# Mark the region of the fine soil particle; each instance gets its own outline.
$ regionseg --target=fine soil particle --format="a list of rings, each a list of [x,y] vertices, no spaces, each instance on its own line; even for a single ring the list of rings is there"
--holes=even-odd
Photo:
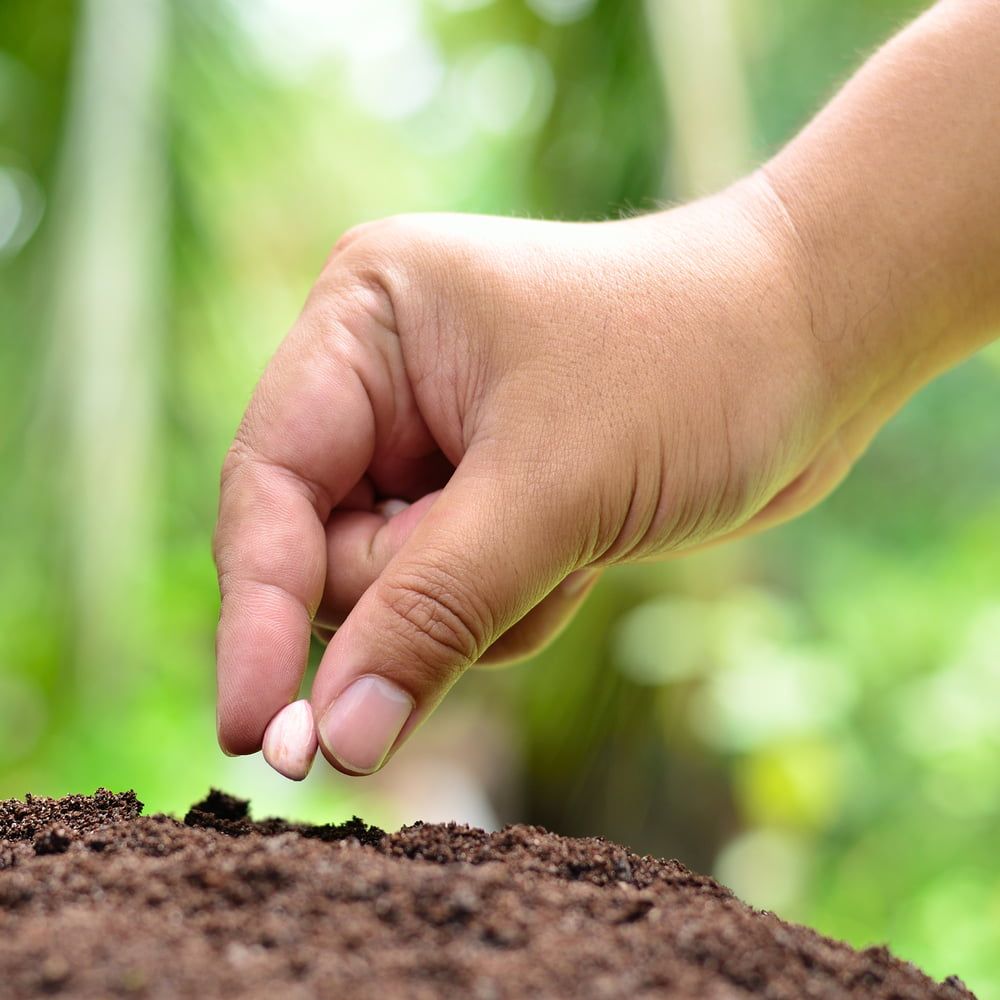
[[[746,906],[719,884],[674,862],[641,857],[604,840],[563,838],[536,827],[516,826],[491,834],[463,826],[418,824],[388,835],[355,819],[343,825],[304,826],[277,820],[251,821],[247,803],[215,791],[189,811],[183,823],[163,815],[144,817],[135,794],[98,791],[94,796],[0,802],[0,996],[108,997],[374,998],[668,998],[672,1000],[737,1000],[756,996],[780,1000],[969,1000],[972,995],[955,976],[939,985],[880,946],[860,951]]]

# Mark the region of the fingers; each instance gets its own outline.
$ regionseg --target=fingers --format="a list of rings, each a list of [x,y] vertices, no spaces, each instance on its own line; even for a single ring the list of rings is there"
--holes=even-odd
[[[406,382],[385,371],[392,353],[391,319],[379,302],[367,301],[345,287],[342,296],[333,295],[340,313],[318,321],[302,320],[276,353],[254,395],[223,473],[215,548],[222,602],[217,637],[219,741],[224,750],[237,755],[259,750],[267,723],[296,695],[307,661],[311,618],[320,601],[326,574],[325,521],[331,508],[354,491],[353,500],[366,502],[365,487],[358,487],[374,453],[377,426],[386,420],[377,408],[394,409],[393,386]],[[380,348],[365,352],[366,343]]]
[[[399,500],[384,501],[369,511],[334,511],[326,524],[327,575],[324,593],[315,621],[319,627],[338,627],[363,594],[402,547],[424,515],[440,495],[439,489],[411,505]]]
[[[457,678],[489,645],[544,597],[565,574],[572,559],[565,512],[529,494],[527,483],[497,474],[503,463],[488,463],[470,452],[449,484],[416,522],[399,550],[365,592],[331,640],[317,674],[311,697],[322,751],[334,766],[349,774],[366,774],[378,769],[443,696]],[[387,528],[408,514],[406,510],[388,522]]]
[[[243,481],[229,489],[248,493],[250,501],[225,500],[220,518],[219,568],[222,603],[217,634],[218,735],[221,747],[230,754],[252,753],[260,748],[264,728],[278,709],[295,697],[308,654],[310,612],[324,574],[322,526],[310,501],[304,496],[265,485],[268,476],[246,473],[239,476]],[[256,549],[242,547],[246,539],[255,539]],[[265,562],[269,552],[273,562]]]
[[[328,573],[324,595],[312,631],[326,645],[354,606],[405,543],[423,516],[441,493],[437,491],[411,505],[399,500],[384,501],[371,511],[334,512],[327,524]],[[500,666],[531,656],[547,646],[570,621],[599,577],[599,569],[589,568],[572,573],[519,621],[497,638],[478,661],[481,666]]]

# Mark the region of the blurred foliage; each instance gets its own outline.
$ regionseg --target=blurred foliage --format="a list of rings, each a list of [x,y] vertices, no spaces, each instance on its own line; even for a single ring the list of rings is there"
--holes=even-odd
[[[995,445],[1000,354],[993,348],[930,387],[890,424],[840,491],[813,514],[762,538],[658,567],[629,567],[609,573],[574,626],[534,662],[504,673],[473,673],[383,778],[355,783],[320,768],[301,788],[286,785],[256,760],[224,760],[214,746],[212,637],[217,599],[209,552],[218,465],[252,386],[338,234],[353,223],[399,211],[449,209],[590,219],[649,208],[714,181],[689,165],[752,166],[794,131],[873,46],[916,11],[915,2],[717,0],[701,5],[573,0],[379,0],[363,4],[314,0],[92,0],[88,3],[3,0],[0,20],[0,796],[134,785],[152,808],[181,810],[211,782],[254,797],[260,809],[323,819],[357,809],[386,824],[439,813],[541,822],[568,834],[601,834],[714,871],[751,901],[860,944],[883,941],[940,977],[957,971],[984,997],[1000,994],[1000,863],[996,849],[1000,820],[1000,582],[995,571],[1000,518],[1000,456]],[[687,48],[704,86],[723,85],[716,120],[700,122],[668,61]],[[159,43],[159,70],[125,57],[133,22]],[[100,177],[115,170],[141,182],[130,202]],[[109,338],[116,320],[142,349],[124,351]],[[90,274],[112,277],[91,290]]]

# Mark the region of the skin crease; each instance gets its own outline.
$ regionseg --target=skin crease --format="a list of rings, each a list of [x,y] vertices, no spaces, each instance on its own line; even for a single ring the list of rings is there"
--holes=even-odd
[[[255,753],[272,716],[295,698],[305,669],[311,627],[329,642],[311,694],[323,752],[337,768],[358,774],[337,757],[342,743],[378,762],[395,751],[472,662],[506,662],[535,652],[567,622],[603,568],[620,562],[668,558],[781,522],[811,507],[837,485],[881,425],[922,384],[984,343],[1000,315],[1000,111],[985,95],[1000,92],[1000,4],[957,0],[937,5],[879,52],[802,134],[759,171],[720,194],[656,215],[616,222],[574,224],[450,215],[403,216],[361,226],[339,240],[295,325],[259,383],[223,470],[215,550],[222,596],[218,643],[219,740],[228,753]],[[355,690],[335,725],[337,700],[353,681],[368,675],[385,679],[404,697],[369,706]],[[367,716],[389,720],[386,746],[364,728]],[[415,706],[400,730],[397,706]]]

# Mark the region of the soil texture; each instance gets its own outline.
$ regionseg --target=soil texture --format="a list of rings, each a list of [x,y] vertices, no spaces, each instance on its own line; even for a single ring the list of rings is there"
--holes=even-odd
[[[716,882],[673,861],[641,857],[605,840],[562,838],[537,827],[515,826],[491,834],[459,825],[415,825],[389,835],[356,819],[343,825],[305,826],[277,820],[251,821],[247,803],[214,791],[181,821],[163,815],[145,816],[135,794],[100,791],[90,796],[0,802],[0,997],[112,997],[369,998],[608,998],[663,998],[667,1000],[969,1000],[972,995],[955,976],[939,984],[879,946],[860,951],[747,906]]]

